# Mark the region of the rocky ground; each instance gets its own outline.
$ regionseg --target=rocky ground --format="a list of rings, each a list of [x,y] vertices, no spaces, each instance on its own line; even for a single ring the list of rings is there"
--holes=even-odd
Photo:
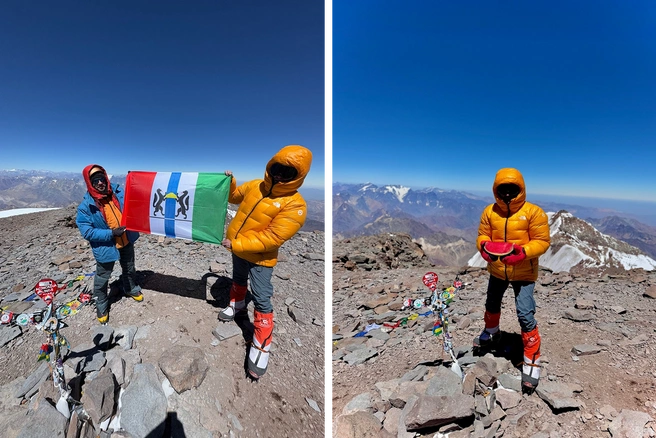
[[[600,270],[570,274],[541,270],[535,291],[538,323],[542,338],[542,377],[537,391],[530,395],[521,395],[519,383],[522,346],[512,292],[507,291],[503,302],[501,328],[504,333],[500,348],[490,352],[472,351],[472,341],[481,331],[488,274],[483,268],[437,268],[418,255],[420,248],[407,236],[379,235],[333,242],[333,386],[332,397],[333,437],[411,437],[415,436],[484,437],[656,437],[656,369],[653,365],[656,324],[656,273],[640,270],[604,272]],[[439,274],[440,288],[449,287],[457,275],[466,284],[449,307],[454,345],[465,377],[463,382],[450,370],[451,360],[443,351],[442,338],[432,335],[434,316],[420,316],[429,309],[403,310],[403,299],[428,297],[430,293],[421,281],[427,270]]]
[[[122,296],[116,287],[120,268],[117,263],[112,280],[114,284],[109,324],[102,329],[96,321],[95,309],[89,305],[64,320],[67,326],[61,330],[73,349],[63,364],[66,372],[90,412],[91,420],[72,426],[52,407],[53,386],[44,363],[36,360],[45,335],[34,327],[0,326],[0,436],[8,437],[167,436],[208,437],[297,437],[324,434],[324,232],[300,232],[282,247],[279,262],[273,273],[275,325],[269,370],[257,383],[247,379],[244,368],[248,327],[217,322],[218,311],[227,304],[231,272],[231,255],[219,246],[142,234],[135,246],[137,268],[145,299],[141,304]],[[22,302],[40,278],[49,277],[61,283],[96,269],[87,241],[83,240],[74,224],[75,210],[70,208],[0,219],[0,306],[10,311],[31,313],[39,302]],[[75,283],[59,301],[73,298],[87,284],[92,285],[91,277]]]

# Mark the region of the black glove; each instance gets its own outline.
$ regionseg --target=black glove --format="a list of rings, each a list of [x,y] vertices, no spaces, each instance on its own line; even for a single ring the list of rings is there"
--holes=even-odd
[[[117,237],[123,235],[123,234],[126,230],[126,227],[122,226],[114,229],[112,229],[112,232],[113,236]]]

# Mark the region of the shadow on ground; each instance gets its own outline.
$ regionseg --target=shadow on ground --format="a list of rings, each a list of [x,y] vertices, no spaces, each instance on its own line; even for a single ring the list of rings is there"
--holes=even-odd
[[[231,278],[210,273],[205,274],[201,279],[193,279],[163,274],[150,271],[137,271],[137,284],[146,289],[168,294],[174,294],[179,296],[204,300],[213,306],[222,308],[227,306],[229,302],[229,292],[232,282]],[[123,289],[122,279],[120,278],[110,283],[109,299],[110,305],[119,301],[125,297]],[[208,283],[211,284],[208,295]]]
[[[523,342],[520,334],[514,333],[503,332],[497,346],[493,348],[484,348],[480,347],[474,349],[474,356],[483,356],[489,352],[493,354],[496,357],[502,357],[511,362],[516,368],[520,369],[523,362]]]

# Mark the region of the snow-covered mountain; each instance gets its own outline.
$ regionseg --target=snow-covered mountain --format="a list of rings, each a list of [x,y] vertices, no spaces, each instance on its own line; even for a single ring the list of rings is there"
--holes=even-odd
[[[645,254],[639,249],[627,243],[600,232],[589,223],[565,211],[554,212],[548,213],[551,239],[551,245],[547,252],[540,258],[540,265],[557,272],[568,272],[574,268],[605,269],[620,269],[627,270],[638,268],[649,270],[656,270],[656,261]],[[483,267],[487,264],[477,252],[469,261],[468,265],[476,267]]]
[[[411,218],[417,222],[421,222],[437,231],[443,230],[445,226],[458,229],[471,229],[478,225],[480,213],[490,201],[467,193],[453,190],[444,190],[437,188],[414,189],[400,185],[377,186],[371,183],[359,184],[345,184],[335,183],[333,187],[333,232],[345,236],[367,234],[361,232],[363,227],[384,217],[403,218]],[[435,218],[439,218],[436,224]]]

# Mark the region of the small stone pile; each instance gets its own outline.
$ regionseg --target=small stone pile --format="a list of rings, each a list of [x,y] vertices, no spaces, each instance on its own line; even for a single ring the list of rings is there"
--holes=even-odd
[[[398,233],[400,234],[383,234],[371,236],[362,236],[344,240],[335,240],[333,246],[333,265],[335,269],[341,269],[352,270],[356,269],[367,270],[394,269],[402,267],[423,266],[431,266],[420,246],[412,240],[410,235]]]

